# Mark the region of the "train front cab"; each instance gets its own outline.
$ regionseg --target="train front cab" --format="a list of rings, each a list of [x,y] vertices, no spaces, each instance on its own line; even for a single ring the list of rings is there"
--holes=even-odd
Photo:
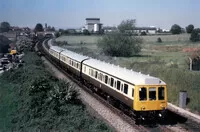
[[[167,92],[166,85],[154,85],[156,86],[149,85],[146,85],[142,86],[136,86],[135,89],[135,95],[133,107],[137,114],[138,115],[142,118],[144,119],[149,118],[154,118],[156,117],[161,118],[165,118],[167,103]]]

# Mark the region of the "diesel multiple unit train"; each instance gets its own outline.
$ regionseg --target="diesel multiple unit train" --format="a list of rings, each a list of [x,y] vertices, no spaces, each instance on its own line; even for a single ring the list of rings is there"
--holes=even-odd
[[[129,109],[136,117],[144,119],[149,118],[163,118],[165,114],[164,115],[167,105],[167,92],[166,83],[158,78],[136,72],[111,64],[98,60],[87,57],[62,48],[57,46],[50,46],[46,54],[54,61],[59,64],[62,68],[71,73],[77,77],[85,83],[90,84],[94,88],[102,92],[110,98],[116,101],[120,104]]]

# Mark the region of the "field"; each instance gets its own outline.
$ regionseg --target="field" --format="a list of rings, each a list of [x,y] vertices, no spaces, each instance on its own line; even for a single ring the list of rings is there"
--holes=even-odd
[[[187,106],[190,110],[200,112],[200,98],[198,94],[200,91],[200,72],[196,71],[188,71],[189,67],[187,63],[190,53],[182,51],[186,48],[193,48],[200,47],[200,43],[193,43],[189,41],[190,35],[186,34],[182,34],[180,35],[173,35],[151,36],[142,36],[143,42],[142,47],[142,51],[139,56],[127,57],[115,57],[105,56],[97,46],[97,40],[100,39],[100,36],[62,36],[56,40],[57,44],[62,42],[62,46],[68,49],[94,58],[125,67],[129,69],[147,74],[158,77],[166,82],[168,86],[168,97],[169,101],[177,105],[178,105],[178,97],[180,90],[186,90],[188,93],[188,97],[190,101]],[[158,36],[162,39],[163,43],[158,43],[157,40]]]

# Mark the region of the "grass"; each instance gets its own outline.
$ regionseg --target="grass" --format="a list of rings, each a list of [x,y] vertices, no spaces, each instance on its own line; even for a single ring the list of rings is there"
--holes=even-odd
[[[186,106],[193,111],[197,111],[200,112],[200,105],[199,107],[200,101],[199,95],[200,89],[199,90],[200,84],[199,77],[200,79],[200,73],[196,71],[188,71],[189,68],[187,62],[190,54],[182,51],[185,48],[189,48],[200,47],[200,42],[193,43],[189,41],[190,34],[183,34],[179,35],[174,35],[152,36],[142,36],[143,40],[143,46],[142,51],[139,56],[126,57],[115,57],[105,56],[101,51],[96,45],[97,42],[94,42],[93,36],[86,36],[85,39],[88,38],[87,42],[91,42],[89,44],[71,43],[71,45],[65,45],[64,47],[76,52],[95,58],[101,60],[134,70],[140,72],[154,76],[158,77],[167,83],[168,87],[168,97],[169,101],[177,105],[178,105],[178,99],[179,91],[184,90],[188,91],[188,96],[190,99],[190,103]],[[68,40],[69,39],[75,39],[80,40],[84,37],[75,36],[72,38],[62,36],[62,39]],[[156,42],[159,36],[163,42],[161,43]],[[62,41],[58,38],[57,40]]]
[[[0,97],[1,101],[0,114],[0,131],[65,131],[86,131],[90,132],[97,131],[114,131],[106,125],[101,119],[97,119],[93,116],[91,116],[87,109],[78,98],[78,93],[74,89],[76,88],[69,82],[59,80],[54,77],[46,70],[43,68],[45,67],[41,59],[34,53],[28,52],[24,58],[25,64],[24,66],[16,70],[12,71],[4,72],[0,78]]]

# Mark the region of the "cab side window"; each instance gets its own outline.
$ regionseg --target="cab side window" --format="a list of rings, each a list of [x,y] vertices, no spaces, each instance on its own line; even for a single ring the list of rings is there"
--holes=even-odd
[[[164,92],[164,87],[159,87],[158,90],[158,99],[160,100],[164,100],[165,99]]]

